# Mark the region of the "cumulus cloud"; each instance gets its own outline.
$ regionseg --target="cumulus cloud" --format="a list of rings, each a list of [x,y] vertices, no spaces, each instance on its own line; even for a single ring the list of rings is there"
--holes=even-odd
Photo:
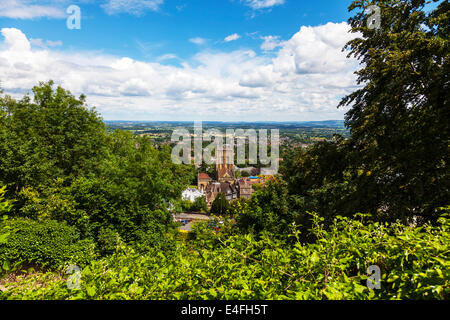
[[[158,11],[161,5],[163,4],[164,0],[107,0],[102,6],[106,13],[111,15],[121,13],[127,13],[139,16],[143,14],[147,11]]]
[[[278,71],[292,70],[292,66],[297,74],[328,74],[342,71],[348,64],[348,60],[345,58],[346,54],[342,52],[343,45],[355,36],[347,32],[349,28],[347,23],[331,23],[315,27],[310,27],[304,26],[288,41],[284,42],[282,47],[275,62]]]
[[[284,4],[285,2],[285,0],[241,0],[241,2],[255,10],[270,8],[275,6]]]
[[[224,40],[225,42],[229,42],[237,40],[241,37],[239,34],[235,33],[234,34],[227,36]]]
[[[3,89],[18,98],[40,81],[52,79],[75,94],[86,94],[90,105],[95,105],[106,119],[134,119],[191,120],[195,119],[214,120],[290,120],[333,119],[343,118],[343,111],[335,109],[340,98],[355,89],[355,77],[353,73],[358,66],[358,61],[347,59],[341,48],[352,36],[346,23],[330,23],[322,26],[303,27],[291,39],[281,42],[278,50],[271,55],[259,55],[251,50],[238,50],[230,52],[219,52],[201,51],[190,60],[180,62],[181,66],[164,65],[156,62],[144,62],[125,57],[119,57],[93,52],[68,52],[46,47],[31,46],[30,40],[21,30],[10,28],[0,29],[4,39],[0,44],[0,71]],[[167,59],[175,56],[167,55]]]
[[[14,28],[3,28],[1,31],[5,39],[5,43],[9,51],[14,52],[27,52],[31,49],[30,43],[26,36],[22,32],[21,30]]]

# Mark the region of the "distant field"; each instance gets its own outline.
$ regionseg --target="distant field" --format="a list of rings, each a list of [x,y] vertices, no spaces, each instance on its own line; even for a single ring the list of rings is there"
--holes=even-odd
[[[202,126],[204,130],[215,128],[225,133],[225,129],[242,129],[246,130],[251,129],[259,130],[264,129],[279,129],[282,141],[282,145],[299,144],[299,143],[310,144],[320,141],[333,139],[333,135],[338,134],[347,137],[349,133],[345,125],[343,120],[328,120],[327,121],[285,122],[203,122]],[[156,121],[104,121],[109,130],[125,130],[130,131],[138,135],[144,135],[158,143],[169,142],[173,131],[178,128],[185,128],[193,132],[194,122],[190,121],[182,122]]]

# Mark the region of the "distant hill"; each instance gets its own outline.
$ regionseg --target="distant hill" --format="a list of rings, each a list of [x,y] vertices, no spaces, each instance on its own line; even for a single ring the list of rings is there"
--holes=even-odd
[[[343,120],[327,120],[323,121],[304,121],[282,122],[267,121],[249,122],[232,122],[210,121],[203,121],[202,124],[205,127],[234,127],[239,126],[243,128],[247,127],[270,128],[344,128],[345,124]],[[137,127],[153,126],[160,127],[168,127],[189,126],[193,126],[193,121],[137,121],[115,120],[113,121],[104,121],[107,126],[118,127],[128,126]]]

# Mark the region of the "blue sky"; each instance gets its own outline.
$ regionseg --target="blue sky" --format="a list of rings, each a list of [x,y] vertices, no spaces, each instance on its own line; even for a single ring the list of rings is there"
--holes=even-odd
[[[2,86],[8,94],[20,97],[39,81],[45,81],[51,78],[76,94],[86,93],[90,105],[96,106],[106,120],[157,120],[290,121],[342,119],[346,110],[337,110],[336,106],[341,97],[355,89],[354,72],[358,66],[357,61],[346,59],[340,48],[355,35],[349,34],[346,22],[350,15],[346,10],[351,1],[339,0],[306,1],[300,0],[86,0],[78,1],[56,0],[39,1],[29,0],[1,0],[0,5],[0,77]],[[73,4],[78,5],[82,13],[80,30],[69,30],[66,26],[66,8]]]
[[[318,1],[290,0],[280,1],[279,5],[255,10],[244,1],[234,0],[164,0],[156,11],[142,7],[130,5],[110,12],[98,5],[103,1],[70,1],[61,6],[54,0],[55,6],[64,10],[70,4],[76,4],[82,9],[82,30],[70,30],[65,27],[65,19],[61,18],[54,19],[50,17],[27,19],[9,19],[4,17],[0,18],[0,25],[18,28],[31,38],[43,38],[63,41],[63,48],[78,50],[99,50],[109,53],[147,61],[171,53],[182,59],[187,59],[202,49],[231,51],[242,48],[250,48],[258,52],[261,42],[260,36],[277,35],[284,39],[288,39],[294,35],[302,25],[314,26],[331,22],[342,22],[348,19],[347,7],[351,1],[341,0],[324,0]],[[239,41],[224,42],[225,37],[236,33],[240,35]],[[205,43],[200,47],[188,40],[196,38],[205,39]],[[52,5],[51,1],[35,1],[48,6]]]

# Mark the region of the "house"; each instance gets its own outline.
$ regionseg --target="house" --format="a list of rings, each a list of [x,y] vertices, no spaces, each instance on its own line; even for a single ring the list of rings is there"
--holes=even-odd
[[[254,191],[250,182],[249,179],[239,179],[237,185],[238,185],[239,193],[239,198],[247,199],[251,199],[250,198]]]
[[[219,193],[223,193],[228,201],[230,201],[234,200],[238,198],[238,190],[235,185],[227,182],[214,182],[210,184],[209,184],[206,190],[206,201],[208,206],[211,206],[214,201]]]
[[[244,172],[248,173],[250,176],[254,176],[259,174],[260,173],[260,169],[255,167],[248,167],[246,168],[235,168],[235,170],[240,172],[242,174]]]
[[[206,189],[211,182],[212,182],[212,178],[206,173],[199,173],[198,176],[198,189],[201,193],[205,193]]]
[[[200,191],[196,189],[192,188],[188,188],[182,192],[182,199],[185,200],[190,200],[188,201],[194,202],[195,200],[196,199],[203,196],[203,193]]]
[[[276,175],[278,173],[277,170],[276,170],[269,168],[261,168],[260,175],[271,176]]]

